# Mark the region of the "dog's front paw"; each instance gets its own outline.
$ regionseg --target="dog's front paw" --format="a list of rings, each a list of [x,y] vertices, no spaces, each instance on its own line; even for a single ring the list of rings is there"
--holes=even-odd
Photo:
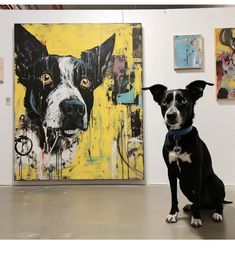
[[[215,212],[212,217],[214,218],[212,219],[216,222],[221,222],[223,219],[222,215],[218,213]]]
[[[178,212],[175,212],[177,213],[167,215],[166,222],[169,223],[176,223],[177,221]]]
[[[202,226],[202,222],[200,218],[194,218],[192,215],[191,220],[191,225],[194,227],[201,227]]]

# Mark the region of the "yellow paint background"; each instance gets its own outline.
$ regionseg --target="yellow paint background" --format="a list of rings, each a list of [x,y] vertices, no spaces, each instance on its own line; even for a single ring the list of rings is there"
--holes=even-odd
[[[138,172],[132,171],[122,162],[119,154],[117,154],[117,173],[113,174],[111,169],[112,161],[112,146],[113,140],[117,138],[122,122],[124,125],[124,133],[122,138],[124,143],[123,154],[127,154],[126,142],[131,136],[130,110],[134,111],[139,108],[142,118],[142,108],[135,105],[128,106],[126,105],[113,105],[106,97],[109,85],[113,83],[112,79],[106,75],[103,83],[94,92],[94,103],[88,130],[79,134],[79,144],[76,151],[73,156],[72,162],[65,167],[62,174],[69,179],[83,179],[87,180],[94,179],[143,179],[143,159],[139,158],[137,162]],[[132,24],[34,24],[23,24],[24,27],[39,40],[46,45],[49,54],[66,55],[71,55],[80,59],[81,52],[92,48],[99,45],[113,34],[116,33],[115,47],[112,55],[125,55],[128,63],[128,69],[130,70],[135,61],[132,55],[132,29],[135,27],[141,28],[140,24],[130,25]],[[19,117],[24,111],[23,101],[25,92],[24,87],[17,82],[17,76],[15,76],[15,125],[18,126]],[[135,95],[139,94],[142,99],[142,65],[138,63],[135,68]],[[34,170],[25,166],[23,169],[23,180],[36,180],[36,174]],[[16,180],[20,180],[18,170],[15,171]],[[143,149],[141,145],[138,149],[139,153],[143,155]],[[93,162],[91,161],[87,150],[90,149]],[[53,172],[53,179],[57,179],[57,174]]]

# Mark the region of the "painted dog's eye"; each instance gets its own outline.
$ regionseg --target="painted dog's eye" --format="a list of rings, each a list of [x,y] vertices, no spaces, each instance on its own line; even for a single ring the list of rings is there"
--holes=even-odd
[[[80,83],[80,87],[81,86],[85,88],[89,88],[91,84],[90,80],[86,78],[82,78]]]
[[[162,101],[161,104],[162,106],[166,106],[167,104],[167,102],[166,101]]]
[[[45,73],[41,75],[39,79],[40,79],[40,80],[43,84],[44,85],[48,85],[52,83],[52,79],[50,75],[50,74]]]
[[[181,103],[182,101],[182,104],[186,104],[188,101],[186,99],[182,99]]]

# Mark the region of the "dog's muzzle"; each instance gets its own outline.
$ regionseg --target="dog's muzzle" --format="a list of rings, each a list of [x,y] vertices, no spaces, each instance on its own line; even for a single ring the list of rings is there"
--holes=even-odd
[[[168,125],[173,129],[179,129],[181,126],[182,122],[182,118],[177,108],[173,107],[174,108],[170,108],[166,113],[165,116],[164,120],[165,118],[165,123]]]
[[[82,130],[86,130],[87,128],[87,123],[85,117],[86,113],[86,109],[84,103],[83,103],[78,99],[65,99],[67,100],[63,100],[60,104],[60,108],[63,115],[62,122],[62,129],[65,133],[69,134],[73,134],[72,132],[78,129]]]
[[[177,117],[177,113],[175,112],[171,112],[173,113],[169,113],[166,115],[167,121],[168,123],[173,125],[174,124],[178,122]]]

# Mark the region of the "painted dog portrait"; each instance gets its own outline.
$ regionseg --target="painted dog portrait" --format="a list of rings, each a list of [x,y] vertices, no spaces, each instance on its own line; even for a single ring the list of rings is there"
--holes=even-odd
[[[141,24],[15,24],[15,180],[65,180],[134,179],[142,180],[144,176],[143,167],[143,128],[141,83],[142,65],[142,43]]]

